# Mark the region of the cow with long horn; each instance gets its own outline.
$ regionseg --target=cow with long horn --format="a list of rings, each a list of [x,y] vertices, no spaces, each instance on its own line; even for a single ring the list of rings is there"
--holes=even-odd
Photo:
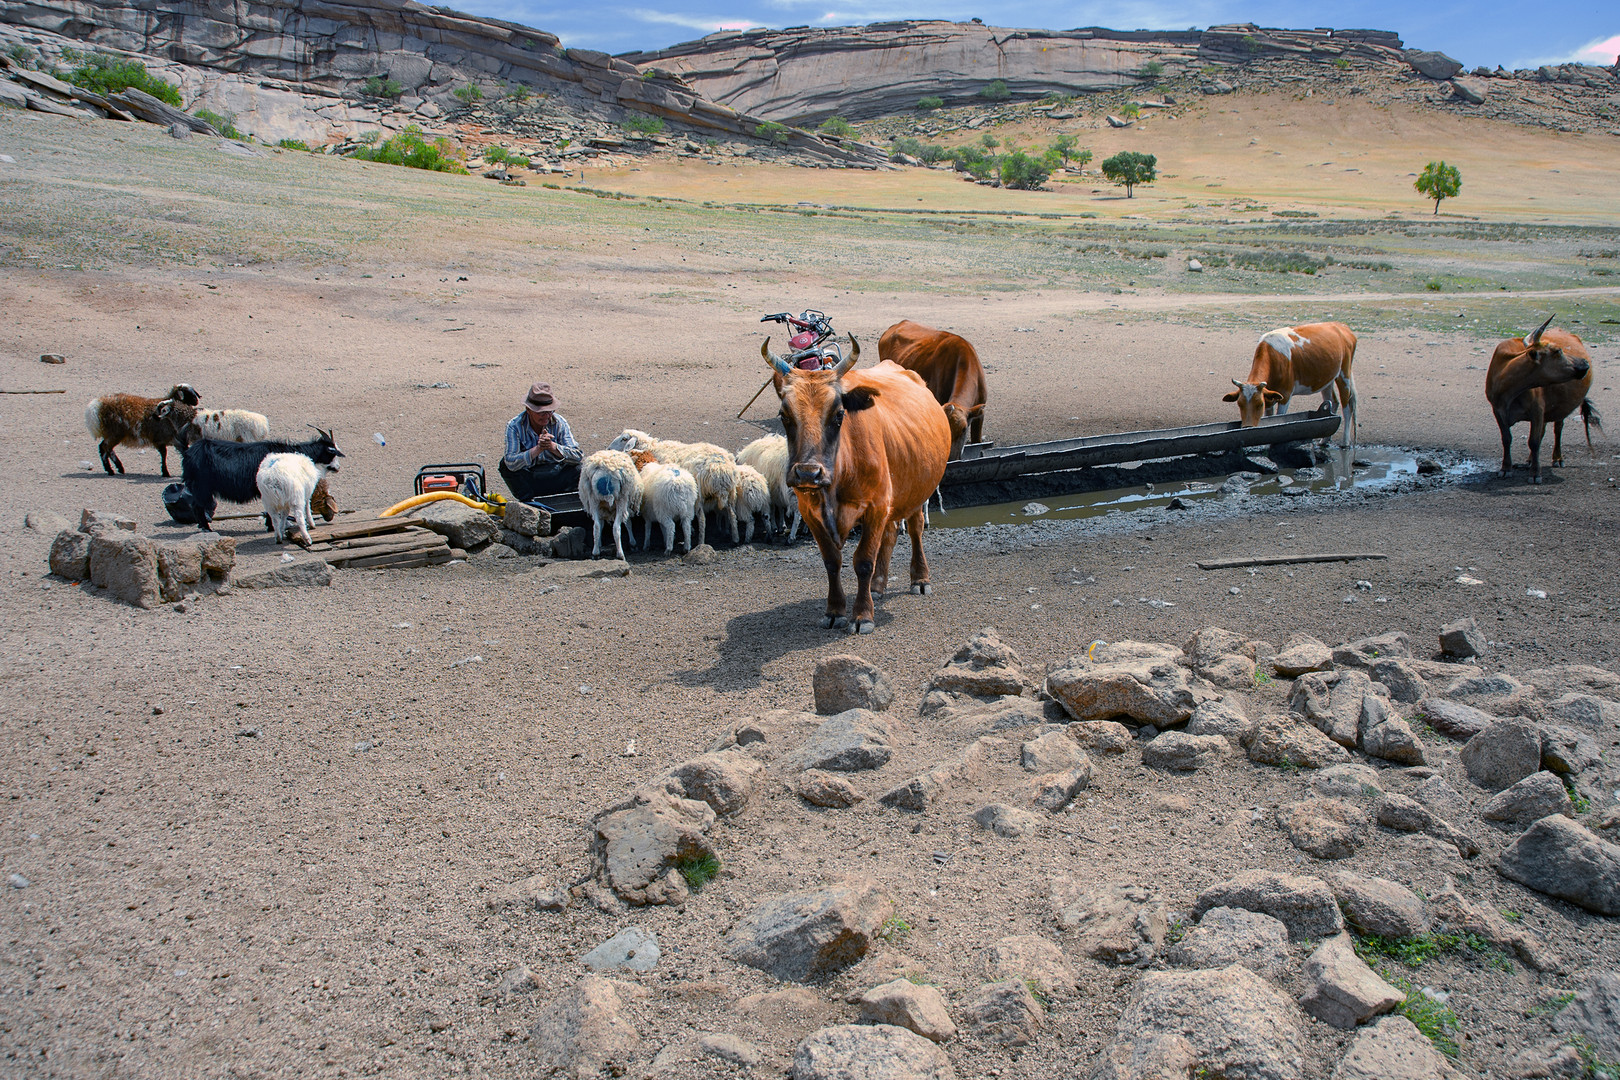
[[[1539,451],[1547,423],[1553,423],[1555,438],[1552,464],[1562,465],[1562,431],[1564,420],[1578,409],[1582,416],[1590,450],[1592,427],[1601,431],[1601,417],[1587,397],[1593,378],[1589,355],[1580,337],[1558,328],[1550,328],[1552,315],[1527,337],[1504,340],[1495,349],[1486,375],[1486,394],[1499,427],[1503,451],[1502,477],[1512,474],[1511,427],[1520,422],[1529,422],[1530,481],[1541,484]]]
[[[823,627],[846,627],[850,633],[871,633],[875,627],[874,595],[886,590],[891,555],[902,519],[906,524],[911,550],[911,590],[919,595],[932,592],[922,541],[925,503],[940,483],[950,451],[951,433],[945,414],[920,376],[886,360],[867,370],[852,371],[861,350],[851,335],[849,357],[828,371],[802,371],[770,351],[768,338],[760,353],[774,371],[773,384],[781,402],[781,417],[789,449],[787,478],[822,556],[829,582]],[[862,527],[853,562],[859,588],[850,608],[841,583],[842,547],[857,523]]]

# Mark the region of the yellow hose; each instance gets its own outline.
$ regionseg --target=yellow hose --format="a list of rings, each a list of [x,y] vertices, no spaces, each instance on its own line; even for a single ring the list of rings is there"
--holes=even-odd
[[[447,500],[455,500],[481,511],[490,512],[490,504],[470,499],[457,492],[449,491],[436,491],[413,496],[381,512],[378,517],[390,517],[431,502]]]

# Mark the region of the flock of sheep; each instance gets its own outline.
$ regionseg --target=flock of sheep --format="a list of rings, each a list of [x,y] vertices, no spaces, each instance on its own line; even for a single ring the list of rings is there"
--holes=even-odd
[[[673,553],[677,526],[686,550],[693,548],[694,522],[698,545],[706,542],[706,514],[715,512],[718,523],[728,523],[732,542],[752,542],[756,521],[763,520],[765,534],[773,538],[784,530],[790,543],[800,524],[797,500],[786,480],[789,453],[785,437],[771,434],[749,444],[736,454],[712,443],[684,443],[659,439],[643,431],[626,429],[604,450],[588,455],[581,464],[579,499],[593,522],[593,555],[601,555],[604,529],[608,529],[616,558],[624,559],[623,534],[636,546],[629,519],[638,515],[644,520],[643,548],[650,550],[653,523],[657,522],[663,534],[666,554]]]

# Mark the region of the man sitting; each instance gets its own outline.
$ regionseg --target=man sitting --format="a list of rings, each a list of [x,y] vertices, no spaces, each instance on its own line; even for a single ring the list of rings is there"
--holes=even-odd
[[[566,420],[555,412],[555,399],[548,383],[535,383],[525,399],[525,411],[512,419],[506,427],[505,453],[498,470],[515,498],[522,502],[530,502],[547,495],[577,491],[582,453]]]

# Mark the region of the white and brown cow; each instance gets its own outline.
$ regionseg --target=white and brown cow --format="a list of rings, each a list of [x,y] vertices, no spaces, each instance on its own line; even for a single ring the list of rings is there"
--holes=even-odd
[[[1256,346],[1250,373],[1245,381],[1232,380],[1236,389],[1221,400],[1239,403],[1241,427],[1256,427],[1263,415],[1286,414],[1291,398],[1297,394],[1322,393],[1324,409],[1333,413],[1342,402],[1344,418],[1342,437],[1345,446],[1355,445],[1357,396],[1351,371],[1357,342],[1355,334],[1343,323],[1326,322],[1276,329],[1264,335]]]
[[[817,543],[829,581],[823,627],[847,627],[850,633],[872,633],[875,617],[873,596],[886,590],[890,560],[901,520],[906,524],[911,551],[912,592],[931,593],[929,568],[922,548],[925,504],[942,479],[950,450],[950,431],[945,414],[920,376],[887,360],[862,371],[851,371],[860,351],[852,336],[850,356],[830,370],[805,371],[770,353],[768,339],[761,347],[762,356],[772,365],[789,452],[787,479],[795,491],[801,513]],[[858,522],[862,533],[853,559],[859,589],[849,610],[841,582],[842,546]]]

